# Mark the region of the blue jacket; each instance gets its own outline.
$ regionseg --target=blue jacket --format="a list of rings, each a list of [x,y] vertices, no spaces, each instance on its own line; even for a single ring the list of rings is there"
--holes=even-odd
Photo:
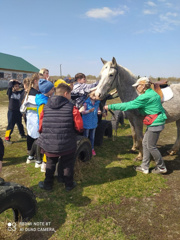
[[[85,102],[87,105],[87,109],[85,110],[91,110],[89,109],[95,108],[94,111],[86,114],[83,114],[82,116],[84,129],[93,129],[97,127],[98,119],[98,109],[100,101],[95,101],[95,104],[93,105],[90,98],[88,98]]]

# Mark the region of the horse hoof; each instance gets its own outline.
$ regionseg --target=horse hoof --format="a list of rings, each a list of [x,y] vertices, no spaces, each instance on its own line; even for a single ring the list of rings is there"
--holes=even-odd
[[[134,161],[142,161],[142,158],[141,157],[138,157],[134,158]]]
[[[137,150],[135,150],[131,149],[130,151],[129,149],[129,153],[136,154],[137,154]]]

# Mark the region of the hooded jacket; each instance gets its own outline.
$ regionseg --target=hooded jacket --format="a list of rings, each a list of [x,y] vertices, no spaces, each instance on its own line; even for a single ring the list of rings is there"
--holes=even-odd
[[[60,96],[53,96],[49,98],[47,103],[44,107],[44,113],[42,125],[42,133],[41,133],[39,138],[38,139],[38,144],[45,152],[57,154],[61,155],[65,152],[71,152],[76,150],[76,134],[74,126],[73,115],[73,109],[74,105],[73,104],[69,102],[69,100],[64,97]]]
[[[151,125],[147,126],[149,127],[154,126],[164,125],[167,118],[163,107],[161,103],[161,99],[159,95],[153,90],[150,88],[151,89],[147,89],[144,94],[139,95],[137,98],[132,101],[116,104],[114,104],[108,105],[108,109],[115,110],[128,111],[126,110],[138,109],[140,113],[140,114],[145,116],[147,115],[160,113],[158,116]]]

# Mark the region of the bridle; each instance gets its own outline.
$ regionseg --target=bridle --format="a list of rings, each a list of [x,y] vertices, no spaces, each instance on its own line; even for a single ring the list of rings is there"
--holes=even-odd
[[[116,73],[113,80],[112,81],[110,87],[110,89],[113,84],[118,74],[118,68],[116,67],[110,67],[110,69],[115,69],[116,71]]]
[[[116,67],[110,67],[110,70],[112,68],[116,70],[116,73],[113,80],[112,81],[110,87],[110,89],[113,84],[118,74],[118,68]],[[107,110],[111,113],[115,120],[116,120],[116,117],[113,111],[109,109]]]

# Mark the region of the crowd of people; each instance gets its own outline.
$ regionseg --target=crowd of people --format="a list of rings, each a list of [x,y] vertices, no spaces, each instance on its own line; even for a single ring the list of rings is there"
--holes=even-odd
[[[24,78],[22,87],[20,82],[14,79],[10,80],[7,92],[9,98],[8,115],[8,124],[5,135],[5,142],[12,145],[11,138],[15,124],[17,124],[21,138],[26,138],[27,142],[27,152],[28,156],[26,162],[28,164],[35,163],[35,168],[40,168],[42,172],[45,172],[45,180],[39,183],[39,187],[45,190],[51,190],[53,187],[54,175],[57,164],[58,167],[58,181],[65,183],[65,189],[68,191],[72,190],[76,185],[74,178],[73,180],[76,146],[76,135],[80,134],[90,138],[92,149],[92,156],[96,155],[94,148],[94,136],[98,121],[97,114],[100,114],[99,105],[99,101],[96,101],[95,97],[88,95],[92,87],[97,86],[98,82],[87,85],[86,76],[82,73],[75,74],[75,78],[69,78],[59,79],[53,84],[49,79],[49,73],[48,69],[42,68],[39,73],[34,73],[31,78]],[[22,122],[22,115],[26,125],[27,136],[26,136]],[[0,170],[2,167],[2,161],[0,161]]]
[[[32,77],[23,79],[23,89],[20,90],[20,82],[14,79],[10,80],[7,92],[9,98],[8,115],[8,124],[5,136],[5,142],[11,144],[11,137],[15,124],[17,124],[20,136],[27,139],[27,152],[28,156],[26,162],[28,164],[35,162],[35,168],[40,168],[42,172],[46,172],[44,181],[39,182],[39,188],[46,190],[52,190],[56,166],[58,166],[58,182],[64,183],[67,191],[72,190],[76,185],[73,177],[74,173],[75,156],[76,148],[76,135],[81,134],[90,139],[92,150],[92,155],[95,156],[94,143],[95,133],[98,122],[98,114],[103,114],[99,107],[100,101],[96,99],[95,94],[90,90],[96,86],[98,82],[91,84],[87,84],[86,77],[83,73],[76,74],[74,79],[70,78],[59,79],[53,84],[49,79],[49,73],[48,69],[42,68],[39,73],[34,73]],[[166,117],[165,112],[162,106],[160,97],[155,91],[150,88],[150,83],[148,78],[141,78],[131,87],[135,87],[139,95],[135,100],[129,102],[107,105],[103,109],[107,111],[108,109],[125,111],[134,109],[138,109],[142,115],[157,114],[156,119],[148,126],[143,138],[143,160],[141,165],[134,169],[146,174],[149,172],[150,154],[155,160],[157,167],[151,172],[156,173],[166,173],[167,169],[160,153],[156,146],[160,133],[164,128]],[[0,138],[0,172],[2,169],[2,161],[4,153],[4,148],[3,143]],[[26,125],[27,134],[26,136],[22,122],[22,115]]]

